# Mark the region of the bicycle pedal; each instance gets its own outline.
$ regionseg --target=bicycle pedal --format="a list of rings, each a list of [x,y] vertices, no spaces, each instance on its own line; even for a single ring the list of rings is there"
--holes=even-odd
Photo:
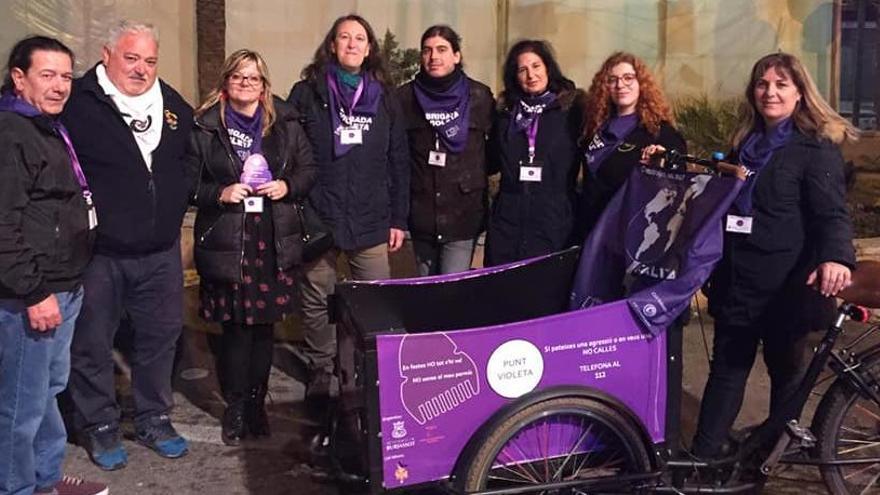
[[[787,433],[791,438],[796,446],[803,448],[811,448],[816,445],[817,439],[814,434],[810,431],[808,427],[802,426],[794,419],[786,424]]]

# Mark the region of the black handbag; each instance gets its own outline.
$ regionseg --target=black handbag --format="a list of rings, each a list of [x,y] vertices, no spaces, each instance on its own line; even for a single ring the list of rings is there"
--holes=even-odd
[[[302,252],[302,258],[304,262],[311,262],[320,257],[329,250],[334,247],[334,241],[332,233],[324,224],[321,220],[316,211],[310,204],[306,198],[296,202],[296,210],[301,226]]]

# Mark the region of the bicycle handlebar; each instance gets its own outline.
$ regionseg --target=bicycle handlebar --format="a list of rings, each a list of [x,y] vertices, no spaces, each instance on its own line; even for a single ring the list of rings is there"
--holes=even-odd
[[[855,269],[852,274],[852,283],[836,296],[850,303],[871,308],[880,308],[880,262],[871,260],[864,260],[857,262]]]

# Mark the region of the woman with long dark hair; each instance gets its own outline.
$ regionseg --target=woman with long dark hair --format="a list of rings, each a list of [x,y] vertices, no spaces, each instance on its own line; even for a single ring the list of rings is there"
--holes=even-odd
[[[468,77],[463,69],[460,37],[450,26],[436,25],[428,28],[421,37],[421,67],[414,80],[401,87],[397,93],[404,111],[410,153],[411,173],[411,202],[409,223],[419,275],[461,272],[470,268],[476,239],[484,228],[486,213],[486,139],[491,128],[494,110],[494,100],[489,87]]]
[[[310,204],[331,232],[336,245],[317,259],[307,263],[301,285],[305,346],[303,350],[311,372],[307,395],[326,395],[333,387],[334,360],[336,353],[335,327],[328,322],[327,296],[332,293],[337,279],[337,258],[344,254],[353,277],[360,280],[382,279],[391,277],[387,253],[398,250],[403,244],[409,205],[409,166],[405,130],[399,105],[390,86],[390,81],[374,30],[364,18],[351,13],[336,20],[317,49],[312,62],[302,71],[302,80],[295,84],[288,99],[299,111],[314,152],[318,166],[318,181],[309,196]]]
[[[501,174],[500,190],[493,205],[488,229],[485,265],[497,265],[552,252],[565,247],[572,241],[572,230],[574,219],[575,187],[580,159],[577,145],[580,128],[580,108],[575,103],[577,93],[574,83],[563,75],[548,43],[541,40],[524,40],[515,44],[508,53],[503,70],[504,91],[499,99],[499,114],[490,141],[490,165]]]
[[[188,163],[189,173],[198,185],[192,200],[198,207],[195,225],[195,261],[200,278],[200,314],[205,319],[222,325],[221,351],[218,364],[221,387],[227,405],[222,422],[222,440],[229,445],[237,445],[246,434],[256,438],[270,434],[265,402],[273,352],[273,325],[294,311],[295,275],[302,243],[295,202],[306,195],[314,182],[316,171],[309,143],[293,109],[272,94],[267,64],[257,52],[239,49],[226,59],[214,88],[196,112],[196,125],[192,134]]]

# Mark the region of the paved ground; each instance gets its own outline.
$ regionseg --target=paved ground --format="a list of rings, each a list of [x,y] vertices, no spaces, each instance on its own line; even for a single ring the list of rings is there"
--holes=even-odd
[[[343,494],[349,491],[315,481],[305,464],[309,431],[315,425],[306,418],[303,402],[303,372],[292,343],[279,340],[275,350],[275,365],[271,379],[271,403],[268,409],[274,434],[270,440],[246,444],[236,448],[225,447],[220,441],[219,419],[223,406],[219,393],[214,366],[215,336],[205,330],[187,327],[184,334],[179,363],[174,379],[176,407],[172,415],[178,428],[191,442],[191,454],[179,460],[165,460],[131,441],[125,443],[130,456],[128,468],[114,472],[102,472],[90,463],[82,449],[69,445],[66,463],[67,472],[107,482],[113,494],[147,495],[158,494]],[[683,382],[683,438],[691,439],[708,368],[706,348],[711,348],[711,322],[696,316],[685,332],[685,376]],[[757,423],[766,414],[769,384],[759,359],[753,371],[746,398],[746,404],[738,420],[739,426]],[[816,473],[809,469],[796,469],[775,475],[764,493],[826,493]],[[119,360],[119,378],[123,392],[127,382],[124,361]],[[408,258],[398,258],[396,273],[406,274],[400,267]],[[807,414],[812,414],[813,403]]]

